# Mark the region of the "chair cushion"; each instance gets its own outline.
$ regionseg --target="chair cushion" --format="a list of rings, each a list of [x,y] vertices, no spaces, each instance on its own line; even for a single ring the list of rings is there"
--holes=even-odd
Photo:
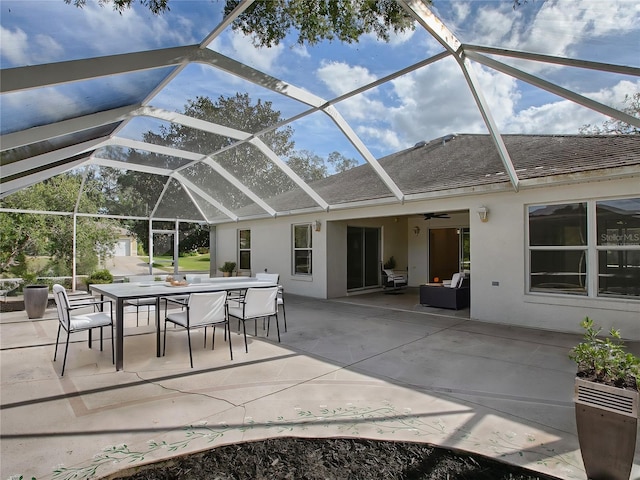
[[[81,330],[111,325],[111,315],[101,312],[94,313],[75,315],[71,316],[70,321],[70,330]]]
[[[187,322],[187,312],[185,311],[179,311],[181,312],[176,312],[168,314],[166,318],[171,321],[181,326],[186,328]]]
[[[462,276],[460,273],[454,273],[451,280],[450,288],[458,288],[460,285],[463,277]]]

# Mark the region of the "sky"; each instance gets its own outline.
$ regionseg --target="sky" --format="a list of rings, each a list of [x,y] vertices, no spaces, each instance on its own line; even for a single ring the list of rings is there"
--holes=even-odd
[[[221,20],[224,2],[215,0],[170,0],[171,11],[158,17],[139,5],[120,14],[91,0],[81,10],[60,0],[0,0],[0,67],[6,68],[201,43]],[[431,8],[462,43],[503,48],[640,68],[640,0],[530,0],[514,10],[512,0],[434,0]],[[377,158],[450,133],[487,133],[486,128],[457,61],[449,58],[418,69],[336,104],[336,108],[348,122],[373,156]],[[367,34],[356,44],[327,43],[299,46],[292,34],[274,48],[255,48],[250,38],[227,29],[208,46],[212,49],[329,101],[355,88],[366,85],[441,52],[443,48],[419,25],[415,30],[394,36],[386,44]],[[473,62],[473,69],[501,133],[552,134],[576,134],[584,124],[601,124],[608,117]],[[2,134],[84,112],[89,113],[99,105],[102,109],[144,98],[145,93],[165,72],[151,71],[34,91],[1,95],[0,106]],[[179,112],[195,95],[209,95],[212,99],[247,91],[252,99],[271,101],[284,118],[306,111],[306,106],[208,66],[193,64],[185,69],[148,103],[153,106]],[[501,61],[615,108],[623,105],[625,96],[640,92],[640,78],[499,57]],[[296,148],[325,156],[334,151],[361,160],[360,156],[327,115],[316,113],[293,123]],[[159,124],[141,119],[130,123],[119,135],[135,139]]]

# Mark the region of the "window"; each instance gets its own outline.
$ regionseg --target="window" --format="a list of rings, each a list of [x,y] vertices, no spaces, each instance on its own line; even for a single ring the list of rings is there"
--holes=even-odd
[[[311,275],[312,271],[312,224],[302,224],[300,225],[293,225],[293,275]]]
[[[532,292],[550,292],[579,295],[618,297],[640,297],[640,197],[629,199],[607,200],[537,206],[530,206],[528,210],[529,236],[529,287]]]
[[[563,293],[587,295],[586,277],[587,247],[586,203],[576,203],[547,206],[529,206],[530,283],[531,291],[552,291]]]
[[[633,296],[640,297],[640,198],[608,201],[596,201],[596,208],[598,272],[598,296]]]
[[[238,244],[239,248],[238,255],[239,270],[251,270],[251,230],[239,230],[239,240]]]

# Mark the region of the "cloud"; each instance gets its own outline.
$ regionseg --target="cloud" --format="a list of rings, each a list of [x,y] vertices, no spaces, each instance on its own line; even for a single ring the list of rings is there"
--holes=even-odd
[[[74,23],[62,22],[66,34],[77,42],[81,42],[92,51],[94,55],[107,55],[126,52],[160,48],[180,44],[192,44],[200,40],[193,37],[189,28],[190,22],[182,16],[171,17],[162,15],[154,15],[142,8],[135,8],[125,9],[121,14],[109,8],[92,3],[88,3],[81,11],[83,16],[79,19],[84,25],[82,29],[76,29]],[[100,31],[100,36],[94,33]],[[126,42],[121,41],[126,38]]]
[[[582,106],[568,100],[561,100],[557,102],[527,108],[514,115],[509,125],[505,126],[505,132],[512,133],[525,133],[529,134],[540,133],[577,134],[583,125],[599,125],[610,118],[595,111]],[[624,97],[640,91],[640,80],[635,82],[628,81],[622,81],[610,88],[604,88],[599,91],[583,94],[587,97],[615,108],[623,108]]]
[[[412,29],[410,28],[402,32],[394,33],[396,32],[391,32],[389,38],[389,44],[394,47],[400,47],[404,45],[412,40],[416,32],[416,28]],[[420,28],[422,27],[415,27]]]
[[[460,68],[454,60],[441,61],[392,81],[394,102],[390,102],[380,94],[376,97],[370,92],[354,97],[344,116],[359,123],[356,130],[368,142],[372,149],[387,153],[394,148],[405,148],[420,140],[429,140],[450,133],[486,133],[487,129]],[[521,50],[568,56],[587,37],[611,35],[616,32],[616,22],[625,32],[637,28],[640,3],[619,1],[607,3],[576,1],[549,1],[536,10],[524,8],[516,12],[504,2],[456,2],[452,9],[454,17],[460,22],[468,20],[463,29],[459,23],[460,30],[474,37],[471,43],[512,47]],[[502,133],[552,134],[577,134],[580,127],[586,124],[599,124],[608,117],[567,100],[549,101],[554,96],[478,64],[473,64],[474,71],[491,114]],[[625,95],[640,91],[640,82],[622,81],[582,95],[612,105],[620,105]],[[348,89],[339,83],[355,71],[341,64],[341,72],[327,69],[327,78],[335,84],[334,92]],[[558,68],[542,64],[535,66],[529,64],[527,71]],[[524,97],[528,105],[524,110],[518,106]]]
[[[17,29],[14,31],[0,26],[0,39],[3,47],[1,51],[0,50],[3,60],[3,64],[5,59],[12,65],[26,65],[30,63],[27,46],[27,35],[22,29]]]
[[[48,35],[38,34],[32,40],[20,27],[13,30],[6,28],[0,26],[0,42],[2,46],[1,54],[3,59],[3,64],[7,64],[13,66],[21,66],[37,64],[51,61],[62,58],[63,48],[58,42]],[[33,41],[34,45],[30,45]]]
[[[383,145],[386,147],[381,151],[388,152],[398,151],[406,147],[406,144],[399,139],[396,131],[388,128],[380,128],[361,126],[356,129],[356,133],[361,137],[369,139],[375,145]]]
[[[15,92],[2,99],[2,115],[11,114],[10,125],[10,132],[58,121],[62,118],[71,118],[75,116],[86,107],[82,102],[61,92],[59,88],[51,88],[44,91],[39,89]],[[7,124],[10,122],[2,122]]]
[[[194,23],[183,15],[173,12],[163,15],[154,15],[142,6],[126,9],[121,14],[106,6],[102,7],[96,2],[88,2],[82,9],[56,1],[38,2],[38,16],[29,15],[27,2],[20,2],[13,6],[12,16],[3,16],[2,39],[2,58],[12,62],[12,66],[47,63],[59,61],[161,48],[169,46],[194,44],[202,39],[193,37]],[[28,17],[30,21],[23,21]]]
[[[311,55],[308,50],[306,45],[304,45],[294,44],[290,49],[291,52],[296,55],[303,58],[311,58]]]
[[[238,32],[231,31],[225,38],[216,44],[220,52],[264,72],[274,74],[279,70],[278,61],[283,52],[285,47],[281,44],[268,48],[262,47],[258,48],[254,46],[250,37]]]
[[[400,131],[406,147],[420,140],[427,140],[451,133],[473,133],[486,132],[486,128],[467,83],[457,63],[452,60],[445,60],[429,66],[392,82],[397,96],[400,100],[401,106],[391,110],[391,120],[394,130]],[[490,107],[491,113],[498,124],[505,124],[512,115],[519,96],[516,82],[511,78],[485,69],[475,68],[475,73],[486,100]]]
[[[361,66],[352,66],[342,62],[338,62],[322,61],[320,67],[316,72],[319,79],[329,88],[331,92],[338,96],[374,81],[378,78],[366,68]]]

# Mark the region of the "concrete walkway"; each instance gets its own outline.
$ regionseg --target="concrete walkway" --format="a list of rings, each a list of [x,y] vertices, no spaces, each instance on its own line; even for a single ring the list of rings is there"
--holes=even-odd
[[[245,354],[242,337],[233,332],[234,358],[232,362],[221,331],[216,332],[215,350],[203,349],[201,331],[192,335],[195,368],[190,370],[185,331],[169,329],[166,357],[156,358],[154,327],[146,325],[146,313],[141,313],[141,327],[135,328],[135,313],[127,313],[124,371],[114,372],[109,341],[101,353],[94,338],[94,349],[88,349],[84,333],[70,347],[65,376],[60,378],[61,352],[57,362],[52,361],[57,324],[54,310],[48,310],[43,320],[28,320],[24,311],[1,315],[1,476],[44,479],[103,478],[119,470],[173,456],[208,449],[218,445],[277,436],[325,437],[346,436],[425,442],[480,453],[565,479],[585,479],[576,436],[572,396],[575,367],[566,355],[578,336],[474,322],[465,317],[469,313],[429,310],[414,304],[409,296],[377,296],[369,298],[370,307],[365,296],[328,301],[291,296],[286,298],[288,330],[278,344],[273,328],[268,339],[259,325],[258,337],[250,337],[249,352]],[[640,478],[639,451],[631,478]]]

